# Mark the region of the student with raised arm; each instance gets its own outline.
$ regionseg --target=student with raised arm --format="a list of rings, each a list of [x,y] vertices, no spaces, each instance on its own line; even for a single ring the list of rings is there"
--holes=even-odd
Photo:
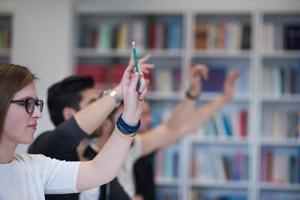
[[[98,186],[107,183],[115,177],[122,164],[137,130],[140,124],[139,120],[141,114],[144,97],[147,90],[144,79],[137,73],[133,73],[133,65],[128,66],[123,75],[121,87],[122,95],[124,103],[124,111],[118,120],[112,134],[104,146],[102,150],[93,160],[85,162],[70,162],[51,159],[42,155],[20,154],[16,153],[15,151],[18,144],[28,144],[32,142],[38,119],[42,116],[43,105],[43,101],[38,99],[35,84],[34,82],[36,78],[28,68],[22,66],[11,64],[0,64],[0,170],[0,199],[29,200],[43,200],[45,193],[70,193],[77,192]],[[109,97],[105,97],[93,103],[92,103],[84,109],[76,113],[74,117],[79,127],[86,132],[93,132],[98,126],[97,120],[101,119],[105,113],[105,109],[99,113],[89,114],[94,110],[114,103]],[[140,90],[136,91],[137,82],[140,77],[142,79]]]
[[[190,133],[196,128],[200,127],[212,117],[215,113],[226,105],[231,99],[234,93],[234,88],[236,80],[239,76],[239,70],[232,70],[227,77],[224,86],[223,93],[211,102],[209,102],[198,108],[196,107],[202,86],[202,81],[208,78],[208,69],[202,65],[197,65],[191,68],[190,79],[190,86],[186,94],[185,98],[180,101],[173,109],[169,118],[164,122],[153,128],[150,128],[151,120],[149,109],[149,105],[145,103],[143,107],[143,112],[141,118],[142,123],[139,131],[140,133],[135,139],[133,144],[117,177],[117,185],[115,179],[109,186],[110,188],[106,199],[112,200],[125,199],[149,199],[154,196],[154,187],[148,190],[151,194],[145,194],[137,193],[137,187],[142,188],[147,186],[145,185],[137,185],[137,183],[141,183],[143,181],[138,181],[141,177],[151,172],[145,170],[146,168],[139,170],[142,174],[134,174],[133,170],[135,162],[140,158],[156,151],[176,142],[181,138]],[[101,152],[106,139],[110,136],[111,132],[108,125],[102,126],[102,132],[96,144],[90,146],[85,153],[91,155],[94,151],[94,155],[99,151]],[[97,200],[99,195],[99,190],[96,189],[81,193],[81,200]],[[115,114],[115,119],[119,116],[123,108],[119,107]],[[114,191],[121,191],[123,192],[121,197],[114,197],[116,196]],[[112,125],[114,120],[106,120],[106,125],[109,121]],[[103,194],[101,193],[101,199]],[[147,180],[151,182],[152,180]]]

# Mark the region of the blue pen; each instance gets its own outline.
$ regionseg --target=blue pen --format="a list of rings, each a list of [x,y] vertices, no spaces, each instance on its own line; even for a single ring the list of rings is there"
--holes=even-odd
[[[134,61],[135,68],[135,72],[138,72],[139,74],[139,66],[137,58],[137,55],[135,46],[135,42],[133,40],[132,45],[132,49]],[[139,90],[141,84],[141,80],[139,78],[137,85],[137,90]]]

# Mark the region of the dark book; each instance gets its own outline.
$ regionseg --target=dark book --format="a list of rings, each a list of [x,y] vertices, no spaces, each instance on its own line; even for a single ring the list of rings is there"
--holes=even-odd
[[[251,28],[250,24],[244,24],[243,23],[242,28],[241,49],[243,50],[247,50],[251,49]]]
[[[300,48],[300,24],[288,24],[284,26],[284,48],[288,50],[299,50]]]
[[[211,68],[209,74],[209,79],[205,81],[204,80],[203,87],[203,91],[208,92],[219,92],[223,90],[223,86],[225,79],[226,74],[226,70],[223,68]]]

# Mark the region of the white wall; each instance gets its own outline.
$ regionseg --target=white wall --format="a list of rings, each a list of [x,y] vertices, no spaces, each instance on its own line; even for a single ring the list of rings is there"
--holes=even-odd
[[[14,63],[27,66],[40,78],[36,83],[38,90],[39,97],[46,101],[46,93],[49,86],[55,82],[71,74],[73,65],[72,62],[72,56],[73,14],[73,5],[72,0],[17,0],[15,6],[13,16],[13,34],[12,61]],[[43,114],[43,118],[39,120],[36,134],[53,127],[52,123],[50,121],[46,105]],[[17,151],[22,151],[26,150],[26,146],[20,146]]]

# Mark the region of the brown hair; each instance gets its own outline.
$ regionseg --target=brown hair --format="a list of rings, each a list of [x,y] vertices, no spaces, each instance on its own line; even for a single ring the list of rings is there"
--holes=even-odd
[[[12,64],[1,64],[0,62],[0,136],[1,136],[3,129],[4,123],[9,106],[10,102],[16,93],[26,86],[31,83],[36,79],[37,79],[35,75],[31,73],[31,71],[27,68],[23,66]]]

